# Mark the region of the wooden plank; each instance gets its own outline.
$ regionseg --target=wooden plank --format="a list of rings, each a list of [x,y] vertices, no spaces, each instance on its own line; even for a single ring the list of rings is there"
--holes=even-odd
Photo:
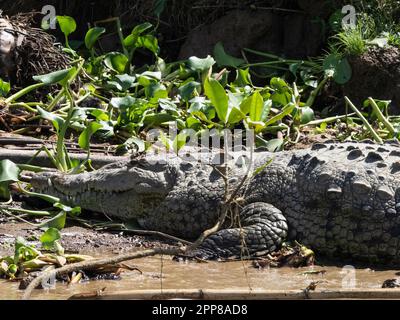
[[[172,289],[158,290],[135,290],[111,292],[107,293],[107,290],[101,291],[94,293],[86,293],[73,295],[68,299],[79,299],[122,300],[151,300],[184,299],[207,300],[273,300],[308,299],[396,299],[400,299],[400,289],[364,289],[342,290],[319,290],[306,292],[301,290],[289,290],[285,291],[279,290],[254,290],[242,289],[238,290],[228,289]]]

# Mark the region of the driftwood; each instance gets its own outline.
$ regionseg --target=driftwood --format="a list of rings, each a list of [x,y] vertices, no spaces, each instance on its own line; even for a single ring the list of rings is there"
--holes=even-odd
[[[131,300],[143,299],[143,300],[176,299],[216,300],[275,300],[308,299],[400,299],[400,289],[367,289],[337,290],[321,290],[304,292],[304,290],[265,290],[233,289],[164,289],[162,290],[134,290],[113,292],[107,293],[106,289],[93,293],[86,293],[73,295],[68,299],[75,300],[93,299],[106,300],[120,300],[124,299]]]

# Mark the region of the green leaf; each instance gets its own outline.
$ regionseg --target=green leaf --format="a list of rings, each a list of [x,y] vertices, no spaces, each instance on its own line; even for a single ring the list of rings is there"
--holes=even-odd
[[[135,36],[138,36],[142,34],[149,29],[153,27],[152,23],[146,22],[145,23],[135,26],[132,31],[131,34]]]
[[[214,50],[214,56],[216,61],[219,66],[224,67],[230,67],[237,68],[241,65],[245,63],[245,60],[233,57],[233,56],[227,54],[224,49],[223,45],[220,41],[215,45]]]
[[[175,103],[168,99],[164,98],[160,98],[158,101],[159,105],[163,110],[167,110],[175,112],[179,111],[178,110],[177,105]]]
[[[9,92],[11,87],[9,82],[3,81],[1,78],[0,80],[0,96],[5,97]]]
[[[60,28],[63,33],[66,37],[75,31],[77,26],[75,21],[74,18],[73,18],[69,16],[57,16],[57,20],[60,26]]]
[[[151,104],[157,104],[159,99],[166,99],[168,96],[168,92],[166,88],[163,84],[157,83],[153,83],[151,84],[145,88],[145,92],[146,96]]]
[[[283,147],[284,143],[284,139],[273,139],[269,141],[268,140],[267,147],[268,151],[272,152],[281,151]]]
[[[201,89],[201,85],[199,82],[193,81],[191,81],[179,87],[178,90],[181,97],[185,102],[187,102],[191,99],[192,99],[196,92],[199,93],[200,93]]]
[[[217,80],[206,77],[204,85],[205,95],[210,99],[217,112],[218,118],[227,124],[228,100],[228,96],[225,91],[225,90],[222,86]]]
[[[91,50],[94,46],[101,34],[105,33],[106,29],[101,27],[94,27],[90,29],[89,29],[85,37],[85,44],[87,48],[87,49]]]
[[[324,59],[323,66],[324,71],[327,76],[333,77],[336,83],[341,84],[345,84],[351,79],[352,75],[352,69],[347,59],[342,57],[337,54],[331,54]]]
[[[250,69],[248,68],[244,69],[237,69],[236,72],[236,78],[234,82],[235,85],[239,87],[244,87],[248,85],[252,85],[252,83],[250,75]]]
[[[291,102],[291,90],[286,81],[280,78],[275,77],[271,79],[270,84],[271,88],[275,91],[274,92],[271,97],[272,101],[277,104],[284,106]]]
[[[66,219],[67,214],[66,211],[61,211],[61,212],[52,218],[47,220],[43,222],[38,226],[41,228],[55,228],[59,230],[63,229],[65,225]]]
[[[215,63],[215,61],[209,54],[206,58],[202,59],[193,56],[188,59],[188,66],[191,70],[198,71],[208,71]]]
[[[151,35],[146,35],[138,37],[138,38],[135,45],[138,48],[145,48],[149,50],[155,55],[157,56],[159,52],[159,47],[157,38]]]
[[[130,96],[124,96],[126,97],[119,98],[115,97],[111,99],[110,104],[115,108],[120,110],[124,110],[129,108],[135,104],[136,100],[136,99]]]
[[[63,204],[59,202],[57,202],[53,204],[53,206],[62,210],[63,211],[64,211],[71,216],[77,217],[81,212],[81,208],[79,207],[71,207]]]
[[[301,124],[306,124],[314,120],[315,118],[314,112],[313,109],[307,106],[306,107],[302,107],[300,108],[301,116]]]
[[[175,153],[179,153],[178,152],[181,148],[185,146],[187,138],[189,135],[184,131],[178,134],[173,141],[172,146]]]
[[[40,240],[41,243],[45,250],[52,250],[54,249],[54,245],[56,241],[61,239],[61,235],[59,230],[55,228],[49,228],[41,235]]]
[[[139,84],[145,87],[152,84],[152,83],[160,81],[162,76],[162,73],[158,71],[155,72],[147,71],[139,75],[137,75]]]
[[[159,19],[162,13],[165,9],[167,1],[168,0],[155,0],[153,6],[153,12]]]
[[[144,119],[144,123],[147,125],[157,126],[171,121],[175,121],[176,120],[176,116],[174,116],[168,113],[158,113],[156,114],[150,114],[146,115]]]
[[[37,110],[41,118],[51,121],[53,125],[58,133],[64,124],[64,119],[59,116],[56,115],[45,110],[38,106],[37,105]]]
[[[107,54],[106,55],[104,59],[104,64],[110,69],[116,72],[121,74],[125,72],[127,66],[128,60],[129,62],[128,57],[127,58],[124,54],[117,52],[111,52]]]
[[[15,182],[19,181],[19,176],[20,170],[16,164],[11,161],[7,159],[0,161],[0,198],[8,200],[10,198],[9,185],[11,182]]]
[[[230,109],[230,110],[228,118],[228,123],[231,124],[235,124],[239,122],[245,118],[246,117],[245,115],[238,107],[234,106]]]
[[[45,84],[48,85],[59,83],[65,80],[69,79],[69,78],[74,71],[75,73],[76,68],[70,68],[68,69],[67,69],[56,71],[46,74],[42,75],[34,76],[33,77],[34,80]]]
[[[135,83],[136,77],[128,75],[129,74],[123,74],[121,75],[116,75],[113,81],[108,81],[107,84],[110,85],[120,91],[126,91],[133,87]]]
[[[147,22],[144,23],[136,26],[135,26],[130,35],[127,36],[123,41],[123,46],[127,48],[134,48],[137,46],[137,42],[140,35],[141,35],[146,31],[151,28],[152,28],[152,24]]]
[[[244,114],[249,114],[251,120],[254,121],[261,121],[263,111],[264,103],[263,99],[261,95],[258,91],[255,91],[251,96],[244,100],[240,106],[240,108]]]
[[[80,134],[78,142],[80,147],[85,150],[89,150],[90,146],[90,140],[93,134],[97,131],[103,127],[101,124],[91,121],[87,126],[84,131]]]

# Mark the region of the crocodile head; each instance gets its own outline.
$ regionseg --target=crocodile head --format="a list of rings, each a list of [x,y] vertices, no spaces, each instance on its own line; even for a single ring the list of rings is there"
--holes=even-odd
[[[163,201],[175,184],[177,178],[178,172],[176,165],[172,164],[153,163],[141,160],[122,163],[118,163],[106,166],[99,170],[94,172],[77,174],[43,173],[36,175],[32,178],[31,183],[35,191],[56,196],[69,205],[79,206],[83,209],[89,209],[92,211],[102,212],[111,216],[116,216],[125,219],[138,216],[143,215],[152,210]]]

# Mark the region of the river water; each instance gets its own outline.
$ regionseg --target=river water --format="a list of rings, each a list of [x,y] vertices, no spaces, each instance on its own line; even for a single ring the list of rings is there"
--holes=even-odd
[[[337,290],[349,288],[360,289],[380,289],[384,280],[396,278],[396,270],[379,271],[370,269],[355,269],[351,267],[317,266],[296,269],[292,268],[281,268],[257,269],[253,267],[249,261],[220,263],[216,262],[201,263],[191,262],[176,262],[167,257],[156,256],[135,260],[127,264],[137,267],[142,273],[135,271],[127,271],[122,274],[122,280],[103,280],[86,282],[72,285],[68,285],[57,282],[54,289],[36,290],[31,297],[35,299],[66,299],[75,294],[94,292],[106,288],[106,293],[114,293],[129,290],[158,289],[229,289],[233,291],[238,289],[289,290],[303,290],[312,282],[318,281],[318,289],[328,289]],[[18,290],[19,284],[0,280],[0,299],[19,299],[23,291]],[[325,271],[318,274],[309,273],[316,271]]]

